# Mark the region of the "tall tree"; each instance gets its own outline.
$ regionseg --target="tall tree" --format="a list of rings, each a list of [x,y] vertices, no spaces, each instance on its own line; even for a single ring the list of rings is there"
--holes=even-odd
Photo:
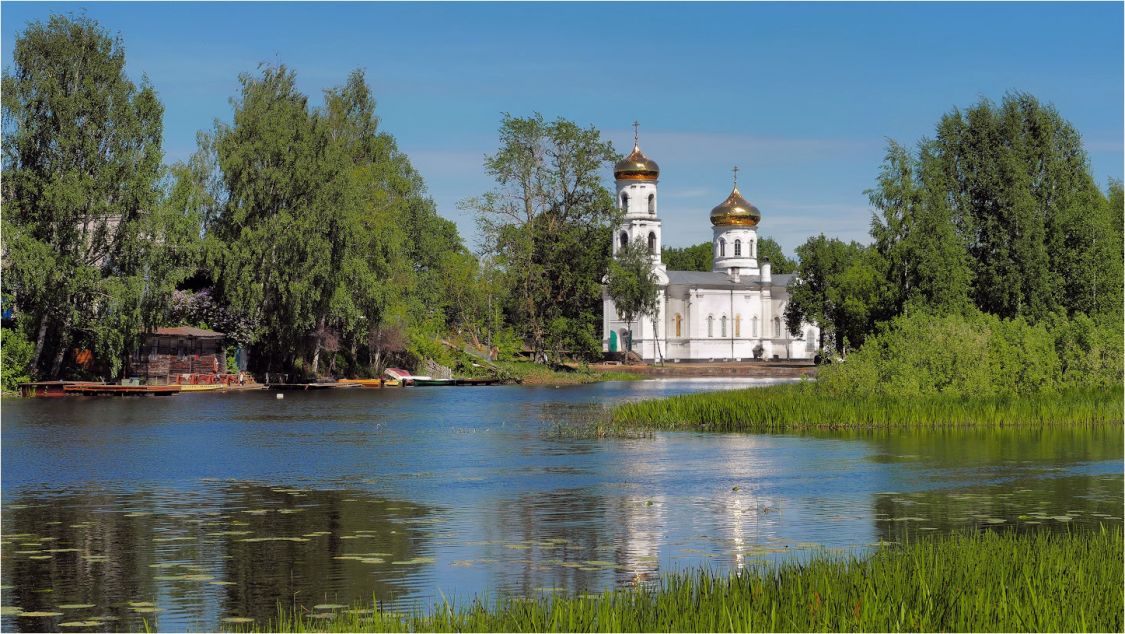
[[[873,217],[871,232],[876,249],[886,263],[886,278],[893,287],[891,300],[895,314],[902,312],[905,306],[918,304],[938,313],[963,311],[968,305],[972,275],[969,267],[968,254],[957,233],[946,200],[948,188],[930,142],[920,144],[920,159],[915,160],[904,147],[891,141],[877,183],[877,187],[867,192],[870,202],[879,212]]]
[[[314,374],[335,370],[336,355],[343,354],[351,365],[379,365],[383,344],[404,339],[386,332],[409,321],[416,276],[428,263],[409,260],[417,245],[412,234],[431,203],[420,199],[421,183],[389,136],[379,131],[373,100],[362,73],[354,71],[344,86],[326,91],[324,107],[310,111],[306,97],[296,89],[294,72],[283,66],[263,68],[260,76],[242,75],[242,97],[237,103],[233,124],[217,126],[213,146],[225,202],[208,226],[212,259],[221,296],[260,327],[254,345],[259,369]],[[463,250],[455,230],[445,246]],[[438,260],[440,253],[426,256]]]
[[[513,284],[508,318],[520,326],[526,339],[538,357],[554,331],[557,339],[563,333],[577,333],[583,336],[569,338],[587,354],[594,354],[599,347],[590,327],[598,322],[601,292],[600,282],[606,273],[610,257],[611,229],[618,215],[612,196],[601,181],[601,172],[618,157],[610,143],[602,140],[596,128],[582,128],[563,118],[549,123],[539,114],[524,119],[505,115],[500,128],[500,150],[484,160],[486,169],[495,178],[498,188],[481,196],[462,201],[461,207],[477,213],[486,254],[494,256]]]
[[[820,349],[830,344],[840,353],[861,345],[868,334],[874,331],[877,322],[888,317],[888,300],[889,288],[885,276],[885,263],[877,251],[854,242],[848,243],[826,237],[822,234],[808,240],[796,249],[799,261],[795,282],[789,288],[790,297],[785,310],[786,324],[792,334],[798,335],[802,321],[815,322],[820,326]]]
[[[633,321],[646,315],[655,322],[659,317],[659,289],[651,255],[646,244],[640,240],[634,240],[618,250],[617,255],[611,260],[607,276],[607,292],[613,300],[618,316],[628,324],[631,333]],[[629,348],[631,351],[631,335]]]
[[[663,247],[661,257],[668,270],[681,271],[699,271],[704,272],[711,271],[713,267],[713,252],[714,248],[712,242],[706,242],[686,247]]]
[[[59,377],[67,351],[79,347],[92,348],[101,365],[100,371],[117,376],[141,332],[158,322],[177,273],[182,241],[193,237],[176,233],[182,225],[161,218],[162,107],[146,78],[138,87],[125,75],[125,52],[120,40],[111,37],[89,18],[53,16],[46,23],[34,22],[15,41],[13,65],[3,76],[4,248],[4,283],[29,325],[34,347],[30,365],[35,374]]]

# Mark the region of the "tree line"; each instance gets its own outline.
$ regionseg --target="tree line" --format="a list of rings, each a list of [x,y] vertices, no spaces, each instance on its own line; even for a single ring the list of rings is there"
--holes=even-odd
[[[965,110],[956,109],[939,119],[934,137],[922,139],[911,149],[891,140],[874,186],[867,193],[874,210],[869,246],[816,235],[797,248],[797,277],[786,312],[787,325],[795,331],[803,319],[821,324],[822,344],[841,354],[858,347],[897,316],[920,312],[932,316],[961,315],[978,324],[977,313],[1034,324],[1084,315],[1120,328],[1123,295],[1123,198],[1121,181],[1111,180],[1105,192],[1097,187],[1079,133],[1052,107],[1025,93],[1010,93],[998,105],[985,99]]]
[[[610,272],[652,284],[638,267],[647,255],[615,261],[611,253],[612,229],[621,218],[602,176],[620,156],[598,130],[560,118],[502,116],[497,151],[483,162],[496,186],[458,205],[477,216],[482,244],[474,254],[451,222],[439,216],[422,178],[379,121],[374,98],[362,70],[325,92],[318,107],[296,88],[296,72],[284,65],[264,65],[240,76],[229,119],[199,133],[197,150],[185,161],[164,165],[162,105],[147,78],[135,84],[124,74],[124,45],[89,18],[56,16],[29,25],[16,40],[11,68],[3,74],[3,361],[5,387],[24,377],[122,377],[144,334],[161,325],[193,324],[226,332],[229,345],[250,351],[251,371],[369,376],[390,364],[443,356],[443,341],[511,354],[527,351],[539,359],[599,356],[602,284]],[[1036,324],[1083,316],[1119,320],[1122,302],[1122,186],[1116,180],[1102,193],[1092,177],[1079,134],[1053,109],[1024,94],[1011,94],[998,105],[986,102],[942,116],[933,137],[910,149],[891,141],[869,198],[874,209],[870,246],[816,235],[787,257],[776,242],[763,236],[758,249],[778,273],[796,273],[785,318],[794,330],[803,319],[821,324],[822,346],[845,353],[904,315],[989,315]],[[670,269],[711,270],[712,246],[708,243],[662,252]],[[651,292],[632,287],[639,318],[651,303]]]
[[[136,84],[126,77],[124,45],[90,18],[58,16],[30,24],[17,38],[12,67],[3,76],[4,153],[3,280],[5,386],[28,377],[86,376],[112,378],[123,376],[144,334],[163,324],[191,324],[225,332],[230,346],[248,350],[252,371],[376,375],[388,362],[410,364],[441,353],[443,337],[511,353],[596,355],[599,351],[600,282],[609,266],[609,237],[617,212],[600,176],[619,156],[598,131],[561,119],[503,116],[498,152],[484,161],[497,189],[460,203],[479,216],[483,243],[481,258],[467,248],[455,225],[439,215],[420,175],[381,124],[363,71],[351,72],[344,84],[326,90],[318,107],[296,88],[296,72],[284,65],[265,65],[241,76],[230,119],[198,134],[198,149],[185,161],[164,166],[162,105],[147,78]]]

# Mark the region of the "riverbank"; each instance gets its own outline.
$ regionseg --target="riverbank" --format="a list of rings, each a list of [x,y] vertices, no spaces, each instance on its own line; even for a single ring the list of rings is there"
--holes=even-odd
[[[250,625],[256,631],[396,632],[417,631],[452,632],[525,631],[575,632],[664,631],[683,632],[788,631],[1122,631],[1122,528],[1104,528],[1080,533],[1040,531],[1031,533],[983,532],[920,539],[911,543],[883,545],[869,558],[823,552],[807,563],[753,564],[736,575],[723,576],[704,570],[669,575],[655,588],[640,588],[577,596],[548,595],[436,605],[431,613],[405,615],[332,605],[296,612],[283,610],[276,620]]]
[[[510,361],[506,362],[494,362],[494,365],[502,369],[509,377],[517,379],[524,385],[571,385],[618,380],[638,380],[646,377],[637,373],[622,371],[621,367],[615,367],[566,365],[553,367],[531,362]]]
[[[1012,426],[1066,424],[1074,425],[1122,423],[1124,401],[1121,388],[1096,388],[1018,396],[964,397],[941,394],[898,398],[874,396],[852,397],[821,393],[813,383],[802,383],[750,389],[686,395],[662,399],[621,404],[610,409],[606,421],[598,423],[597,435],[611,435],[631,429],[712,431],[717,432],[757,432],[788,431],[812,428],[874,428],[956,425]]]
[[[644,378],[734,377],[767,378],[815,378],[818,368],[810,361],[793,360],[789,361],[698,362],[667,362],[663,364],[592,364],[588,367],[593,371],[627,373]]]

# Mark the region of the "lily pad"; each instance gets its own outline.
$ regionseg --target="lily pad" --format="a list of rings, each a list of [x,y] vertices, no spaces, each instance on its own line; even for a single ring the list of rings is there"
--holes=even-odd
[[[317,610],[331,610],[343,608],[348,607],[342,604],[325,603],[327,604],[322,604],[314,605],[312,609]]]
[[[0,606],[0,616],[17,616],[22,614],[22,609],[17,606]]]
[[[29,612],[23,612],[18,616],[25,617],[30,617],[34,618],[39,617],[43,618],[48,617],[62,616],[63,612],[43,611],[31,611]]]
[[[59,627],[97,627],[103,625],[102,621],[96,620],[85,620],[81,621],[71,621],[59,623]]]
[[[236,624],[242,624],[251,623],[255,620],[253,618],[245,617],[228,617],[221,620],[225,623]]]
[[[95,604],[62,604],[57,607],[65,610],[74,609],[83,609],[95,607]]]

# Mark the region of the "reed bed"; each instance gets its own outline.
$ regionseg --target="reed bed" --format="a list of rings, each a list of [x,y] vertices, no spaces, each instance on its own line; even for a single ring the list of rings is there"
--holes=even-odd
[[[820,393],[814,384],[789,384],[742,390],[691,394],[655,400],[622,404],[610,410],[607,421],[602,424],[601,435],[614,435],[614,431],[635,428],[726,432],[743,431],[781,431],[814,428],[959,426],[1088,425],[1122,422],[1124,400],[1121,388],[1100,388],[1028,395],[973,397],[934,395],[911,397],[864,396],[854,397]]]
[[[429,613],[393,614],[355,608],[328,616],[283,609],[276,620],[254,626],[270,632],[473,632],[496,631],[590,632],[879,631],[1122,631],[1123,623],[1122,528],[1104,528],[1076,533],[1041,531],[1026,533],[989,531],[921,539],[904,545],[884,545],[868,558],[822,553],[808,561],[754,566],[729,577],[704,570],[666,576],[656,587],[642,587],[581,596],[546,595],[530,598],[503,598],[489,602],[477,600],[463,606],[442,602]]]

